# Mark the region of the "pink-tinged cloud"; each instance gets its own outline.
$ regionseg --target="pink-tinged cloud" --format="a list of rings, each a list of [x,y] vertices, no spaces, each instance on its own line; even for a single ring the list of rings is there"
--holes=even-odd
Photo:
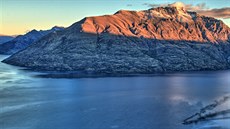
[[[209,16],[213,17],[226,19],[230,18],[230,8],[228,7],[224,8],[216,9],[205,10],[201,10],[197,11],[199,13],[203,15]]]

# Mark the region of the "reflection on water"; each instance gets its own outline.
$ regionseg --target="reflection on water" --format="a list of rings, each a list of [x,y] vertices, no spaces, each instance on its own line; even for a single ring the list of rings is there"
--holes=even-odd
[[[220,98],[230,93],[230,71],[210,72],[203,73],[179,74],[174,74],[161,76],[143,77],[123,77],[97,78],[63,79],[34,78],[35,73],[24,71],[20,68],[0,63],[0,128],[4,129],[63,129],[149,129],[221,129],[230,128],[229,119],[221,120],[214,120],[188,125],[182,125],[184,119],[190,116],[215,100]],[[229,107],[230,104],[227,103],[221,107],[221,110]],[[4,58],[2,55],[0,58]]]

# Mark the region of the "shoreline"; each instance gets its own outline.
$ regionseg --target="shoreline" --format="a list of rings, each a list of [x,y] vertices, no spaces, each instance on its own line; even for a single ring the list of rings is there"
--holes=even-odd
[[[229,71],[229,69],[225,70],[207,71],[191,71],[175,72],[157,73],[145,73],[121,74],[111,74],[99,73],[101,74],[95,73],[90,73],[72,72],[52,72],[40,71],[36,71],[25,69],[23,70],[34,72],[41,73],[37,75],[34,75],[34,77],[41,78],[65,78],[69,79],[78,78],[102,78],[119,77],[117,78],[124,77],[157,77],[168,76],[181,75],[192,76],[190,77],[195,76],[199,74],[200,75],[204,75],[203,77],[207,76],[211,76],[212,73],[216,73],[218,74],[220,72],[225,72]]]
[[[151,77],[156,76],[154,77],[166,76],[170,76],[182,74],[190,74],[191,76],[197,74],[204,74],[206,77],[208,73],[209,74],[221,72],[229,71],[230,69],[226,69],[208,70],[200,70],[182,71],[169,71],[159,72],[155,72],[131,73],[106,73],[100,72],[102,73],[97,72],[93,72],[89,73],[82,71],[63,71],[65,70],[60,71],[56,70],[58,71],[53,70],[53,71],[46,70],[36,69],[25,67],[14,65],[6,63],[3,62],[4,59],[10,56],[11,55],[0,55],[4,57],[0,61],[3,65],[4,64],[15,67],[20,70],[21,70],[28,72],[35,73],[37,74],[31,76],[35,77],[40,78],[81,78],[99,78],[118,77]]]

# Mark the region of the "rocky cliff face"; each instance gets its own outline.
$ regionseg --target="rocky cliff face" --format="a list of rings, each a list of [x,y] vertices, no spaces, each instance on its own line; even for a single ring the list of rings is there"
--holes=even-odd
[[[4,62],[15,65],[28,67],[32,69],[56,71],[82,71],[87,73],[114,74],[152,73],[182,71],[205,70],[213,70],[228,69],[230,65],[230,43],[229,45],[230,29],[221,21],[213,18],[202,16],[194,12],[188,12],[182,8],[174,7],[161,7],[143,11],[119,11],[113,15],[108,15],[96,17],[87,17],[60,32],[54,33],[44,37],[26,49],[8,58]]]
[[[31,44],[35,42],[44,36],[56,31],[62,30],[65,28],[61,27],[53,27],[52,29],[48,30],[44,30],[36,31],[38,30],[33,30],[24,35],[17,36],[15,39],[11,40],[0,45],[0,54],[13,54],[21,50],[26,48],[27,47]]]

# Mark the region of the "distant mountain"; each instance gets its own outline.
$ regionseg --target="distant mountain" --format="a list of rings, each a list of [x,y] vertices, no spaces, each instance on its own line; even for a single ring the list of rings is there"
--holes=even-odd
[[[38,41],[38,40],[44,36],[57,31],[65,29],[62,27],[58,27],[56,26],[51,29],[49,30],[41,30],[39,31],[35,30],[35,29],[29,32],[24,35],[20,35],[15,38],[14,39],[9,41],[2,44],[0,44],[0,54],[13,54],[23,49],[24,49],[34,42]]]
[[[7,42],[13,39],[15,38],[13,36],[9,36],[3,35],[0,34],[0,44]]]
[[[48,35],[35,43],[26,49],[4,60],[6,63],[20,66],[24,66],[33,69],[55,71],[80,71],[93,74],[137,74],[170,72],[181,71],[210,70],[230,69],[230,28],[220,20],[210,17],[203,16],[195,12],[186,11],[183,6],[168,6],[166,7],[161,7],[140,11],[127,11],[123,10],[119,11],[113,15],[108,15],[92,17],[87,17],[62,31]]]

